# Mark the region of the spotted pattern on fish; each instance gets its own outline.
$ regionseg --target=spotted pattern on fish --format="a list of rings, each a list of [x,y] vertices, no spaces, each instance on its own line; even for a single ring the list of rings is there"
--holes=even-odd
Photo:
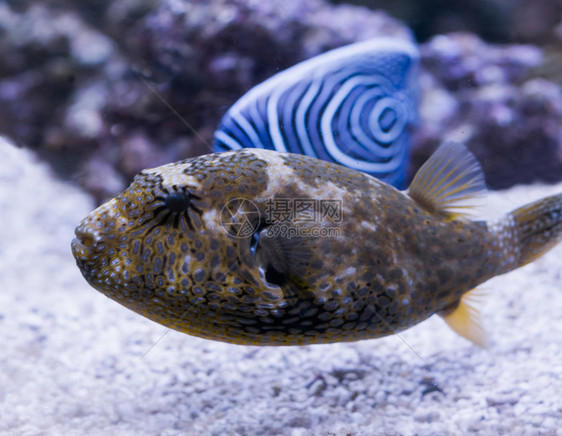
[[[470,199],[484,186],[481,171],[473,156],[461,146],[446,144],[423,166],[406,193],[364,173],[310,157],[259,149],[247,149],[203,156],[140,172],[125,191],[94,211],[78,225],[72,247],[77,264],[88,282],[106,296],[157,322],[192,335],[240,344],[269,345],[299,345],[375,338],[401,331],[435,314],[441,314],[455,330],[480,344],[478,329],[463,334],[473,312],[467,310],[469,291],[488,279],[529,262],[562,238],[562,194],[514,211],[497,222],[471,221],[460,214],[465,200]],[[326,214],[311,222],[301,214],[280,222],[268,215],[271,201],[288,199],[307,201],[331,200],[341,204],[341,214]],[[299,236],[292,238],[267,233],[278,223],[293,231],[299,226]],[[249,225],[251,233],[236,234],[228,230],[241,223]],[[319,229],[338,230],[328,237],[305,236]]]
[[[403,186],[409,159],[409,135],[406,127],[416,120],[415,84],[419,54],[413,44],[397,38],[379,38],[336,49],[301,63],[278,74],[252,89],[233,105],[225,115],[215,134],[215,151],[234,150],[247,147],[262,148],[308,155],[366,172],[396,186]]]

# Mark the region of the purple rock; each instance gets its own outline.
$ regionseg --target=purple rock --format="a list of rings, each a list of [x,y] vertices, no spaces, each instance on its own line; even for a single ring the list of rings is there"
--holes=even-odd
[[[414,161],[411,169],[418,167],[443,140],[452,140],[465,143],[476,155],[484,168],[488,185],[495,189],[505,188],[517,183],[529,183],[537,180],[551,182],[562,179],[562,95],[559,86],[543,79],[533,78],[533,69],[539,66],[542,60],[541,50],[533,46],[524,45],[492,46],[469,34],[439,35],[421,47],[422,63],[429,77],[421,78],[422,95],[420,109],[420,123],[414,134]]]

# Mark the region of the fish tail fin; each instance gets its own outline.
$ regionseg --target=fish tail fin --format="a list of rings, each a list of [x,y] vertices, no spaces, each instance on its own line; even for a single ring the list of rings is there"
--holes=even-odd
[[[526,265],[541,256],[560,242],[562,241],[562,193],[554,196],[547,197],[514,210],[506,216],[513,226],[513,236],[515,240],[515,251],[518,255],[513,259],[514,263],[514,268]]]

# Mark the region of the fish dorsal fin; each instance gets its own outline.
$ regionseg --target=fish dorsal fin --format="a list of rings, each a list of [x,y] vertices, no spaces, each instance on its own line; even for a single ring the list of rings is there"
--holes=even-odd
[[[464,145],[456,143],[446,143],[441,145],[425,164],[419,170],[412,181],[408,190],[408,195],[423,207],[430,212],[444,215],[448,218],[454,219],[470,213],[471,209],[479,205],[478,199],[485,193],[486,189],[482,168],[474,156]]]
[[[488,338],[481,319],[480,310],[485,291],[475,289],[462,296],[459,304],[451,311],[447,311],[441,314],[441,315],[450,328],[458,334],[481,348],[486,348],[488,343]]]

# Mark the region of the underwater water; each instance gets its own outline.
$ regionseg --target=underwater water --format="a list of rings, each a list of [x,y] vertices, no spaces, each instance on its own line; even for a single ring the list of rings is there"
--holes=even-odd
[[[485,351],[454,333],[437,315],[398,334],[379,339],[292,347],[259,347],[218,342],[187,335],[148,320],[94,291],[83,278],[70,249],[75,227],[93,210],[126,188],[139,171],[217,151],[254,147],[305,154],[376,177],[403,190],[420,167],[443,142],[463,143],[480,162],[488,190],[477,216],[492,220],[519,206],[562,191],[561,6],[553,1],[403,2],[177,0],[79,3],[25,0],[0,3],[0,208],[4,232],[0,246],[0,323],[5,339],[0,361],[0,434],[233,434],[340,435],[406,434],[556,434],[562,426],[561,381],[562,371],[560,245],[525,267],[486,282],[480,316],[490,341]],[[287,246],[268,239],[253,226],[252,260],[274,259],[261,273],[276,286],[285,282],[297,257],[283,257]],[[161,201],[174,213],[183,213],[185,203],[199,200],[178,195]],[[356,266],[345,253],[336,259],[348,272]],[[357,247],[369,238],[343,233]],[[344,223],[361,224],[357,217],[343,213]],[[309,250],[304,237],[296,252]],[[284,200],[295,193],[282,191],[276,195]]]

